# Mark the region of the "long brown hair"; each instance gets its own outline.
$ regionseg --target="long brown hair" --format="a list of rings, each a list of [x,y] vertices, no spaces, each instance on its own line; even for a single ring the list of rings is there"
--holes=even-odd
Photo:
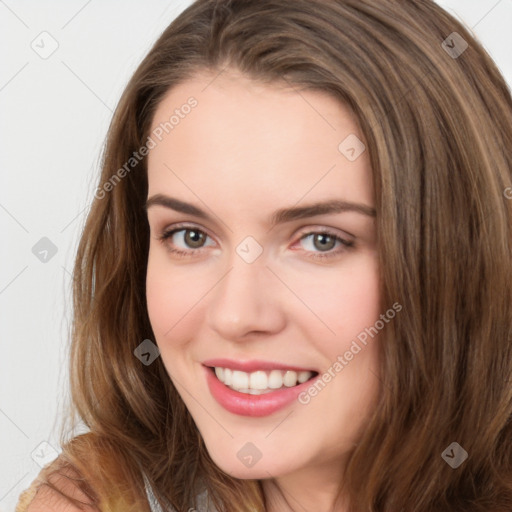
[[[68,461],[89,481],[95,481],[93,499],[107,511],[148,510],[142,476],[143,471],[162,505],[170,502],[179,512],[188,510],[198,489],[204,484],[219,511],[265,511],[265,498],[260,481],[232,479],[211,461],[198,430],[159,358],[147,367],[134,356],[134,349],[145,339],[154,339],[145,303],[145,279],[150,231],[143,206],[147,195],[146,157],[125,165],[146,142],[156,107],[171,88],[204,70],[216,75],[228,66],[267,84],[287,82],[297,89],[314,89],[331,95],[355,111],[367,142],[374,176],[382,303],[385,309],[398,300],[404,309],[383,333],[382,388],[377,406],[349,459],[343,485],[351,500],[351,510],[377,512],[512,511],[512,202],[505,193],[512,188],[512,96],[494,62],[468,30],[431,0],[199,0],[186,9],[162,34],[128,84],[113,117],[104,153],[102,175],[80,242],[74,270],[74,312],[71,353],[72,411],[92,432],[63,443],[62,461]],[[440,455],[455,441],[468,453],[468,459],[455,470]]]

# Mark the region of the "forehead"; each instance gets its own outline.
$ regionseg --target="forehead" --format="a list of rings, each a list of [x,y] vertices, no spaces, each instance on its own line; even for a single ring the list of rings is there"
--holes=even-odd
[[[152,137],[156,144],[148,156],[149,195],[156,193],[174,192],[177,187],[189,197],[191,191],[200,196],[222,192],[233,200],[245,200],[261,191],[281,202],[294,203],[306,194],[327,194],[337,190],[343,198],[372,204],[373,200],[368,152],[364,151],[358,159],[351,161],[340,151],[339,146],[348,136],[364,140],[356,118],[348,108],[324,92],[298,89],[286,84],[261,84],[235,73],[223,73],[219,75],[199,75],[171,89],[156,110],[151,129]]]

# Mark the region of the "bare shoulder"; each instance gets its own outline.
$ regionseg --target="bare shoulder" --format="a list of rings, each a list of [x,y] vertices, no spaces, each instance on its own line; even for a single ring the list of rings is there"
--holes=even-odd
[[[76,471],[69,467],[63,465],[58,459],[49,466],[43,469],[28,489],[21,494],[15,512],[101,512],[94,504],[94,500],[86,490],[88,486]]]

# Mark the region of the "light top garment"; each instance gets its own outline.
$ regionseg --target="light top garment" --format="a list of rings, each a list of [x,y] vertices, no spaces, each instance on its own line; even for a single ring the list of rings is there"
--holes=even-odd
[[[164,511],[157,501],[154,494],[152,489],[145,475],[143,474],[146,492],[151,510],[151,512],[177,512],[175,508],[170,505]],[[196,496],[196,500],[195,511],[192,506],[189,512],[219,512],[211,503],[208,507],[208,493],[205,488],[203,491]]]
[[[16,506],[15,512],[26,512],[30,504],[33,500],[37,492],[43,481],[38,478],[36,478],[31,484],[29,488],[22,492]],[[143,475],[148,503],[152,512],[177,512],[175,508],[169,505],[166,510],[162,510],[144,473],[142,473]],[[191,508],[190,512],[218,512],[216,508],[211,503],[208,507],[208,494],[206,488],[203,491],[197,494],[195,507]]]

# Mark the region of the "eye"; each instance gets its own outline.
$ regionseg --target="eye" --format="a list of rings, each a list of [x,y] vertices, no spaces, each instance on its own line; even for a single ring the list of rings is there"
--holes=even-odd
[[[178,257],[189,257],[201,254],[203,248],[215,245],[214,243],[206,244],[206,241],[211,238],[202,230],[194,226],[186,225],[188,226],[180,225],[165,231],[157,237],[160,242],[166,245],[168,251]],[[308,258],[317,259],[324,259],[338,256],[342,253],[354,247],[354,242],[343,238],[338,234],[326,229],[318,229],[320,230],[307,232],[300,237],[299,242],[305,250]]]
[[[336,233],[324,229],[317,231],[312,231],[305,234],[300,238],[299,242],[306,242],[302,244],[310,254],[307,256],[316,259],[323,259],[337,256],[349,249],[353,248],[355,242],[344,239]],[[333,250],[336,246],[338,250]]]
[[[178,256],[190,256],[194,253],[199,252],[198,250],[206,247],[205,242],[210,237],[203,231],[195,227],[189,226],[178,226],[173,229],[165,231],[157,237],[160,242],[166,244],[169,251]]]

